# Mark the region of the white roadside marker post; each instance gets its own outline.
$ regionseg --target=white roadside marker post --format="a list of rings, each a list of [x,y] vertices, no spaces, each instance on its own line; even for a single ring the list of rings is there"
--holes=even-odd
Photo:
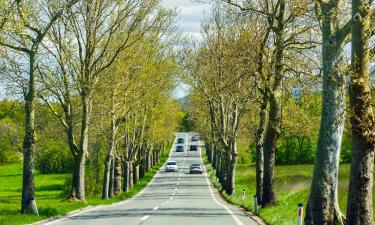
[[[258,200],[256,195],[254,195],[254,211],[257,216],[259,212],[258,205]]]
[[[304,204],[300,203],[298,205],[298,220],[297,225],[302,225],[303,223],[302,224],[303,214],[303,205]]]
[[[244,188],[242,194],[241,200],[242,198],[242,201],[245,201],[246,193]]]

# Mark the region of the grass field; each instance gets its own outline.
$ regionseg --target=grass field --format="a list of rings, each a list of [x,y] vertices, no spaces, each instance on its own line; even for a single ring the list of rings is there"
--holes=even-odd
[[[278,201],[277,205],[261,209],[260,210],[260,215],[269,225],[295,225],[297,222],[297,207],[298,203],[303,203],[305,207],[307,201],[312,177],[313,165],[293,165],[289,166],[276,166],[276,188]],[[239,164],[236,171],[236,193],[230,197],[223,194],[229,201],[235,204],[243,206],[253,212],[253,196],[255,193],[255,167],[247,165]],[[344,214],[346,211],[346,207],[349,181],[350,165],[346,164],[340,165],[339,176],[339,204],[342,211]],[[213,168],[206,162],[206,166],[216,187],[219,187],[220,185],[213,174]],[[243,188],[246,192],[245,201],[242,201],[241,197]]]
[[[159,164],[155,165],[151,171],[147,173],[143,179],[127,193],[124,193],[108,200],[102,200],[100,196],[88,197],[85,202],[78,202],[69,200],[62,196],[62,192],[64,185],[65,178],[72,175],[70,174],[53,174],[43,175],[36,172],[35,180],[36,199],[40,216],[28,215],[21,215],[20,212],[21,194],[22,182],[22,163],[0,166],[0,225],[12,225],[27,224],[54,216],[60,215],[64,215],[71,211],[91,205],[101,205],[108,204],[129,198],[137,193],[150,182],[154,175],[165,161],[167,157],[163,156]]]

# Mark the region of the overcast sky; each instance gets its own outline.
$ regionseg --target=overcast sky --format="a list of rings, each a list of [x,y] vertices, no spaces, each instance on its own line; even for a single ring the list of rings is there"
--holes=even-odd
[[[169,8],[176,8],[178,13],[178,27],[184,34],[191,35],[195,38],[200,39],[201,35],[200,34],[200,21],[204,18],[205,14],[209,12],[210,4],[206,4],[192,1],[193,0],[163,0],[162,5]],[[189,87],[183,84],[179,84],[175,91],[175,95],[177,98],[181,98],[187,95]]]
[[[186,34],[190,34],[196,37],[200,37],[200,21],[204,18],[205,12],[209,12],[210,4],[206,4],[190,0],[163,0],[162,5],[169,8],[177,8],[178,16],[178,24],[181,30]]]

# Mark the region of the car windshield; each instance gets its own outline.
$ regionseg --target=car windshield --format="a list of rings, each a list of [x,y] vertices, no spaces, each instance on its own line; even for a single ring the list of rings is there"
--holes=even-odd
[[[192,164],[191,167],[200,167],[202,165],[198,164]]]
[[[176,162],[167,162],[167,165],[176,165]]]

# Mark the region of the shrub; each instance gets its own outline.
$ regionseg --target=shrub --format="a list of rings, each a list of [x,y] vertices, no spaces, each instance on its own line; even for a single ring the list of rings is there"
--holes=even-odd
[[[38,142],[38,146],[35,157],[35,165],[38,170],[43,174],[56,173],[67,173],[72,171],[73,165],[73,159],[69,150],[68,146],[65,142],[57,140],[47,140],[39,143]]]

